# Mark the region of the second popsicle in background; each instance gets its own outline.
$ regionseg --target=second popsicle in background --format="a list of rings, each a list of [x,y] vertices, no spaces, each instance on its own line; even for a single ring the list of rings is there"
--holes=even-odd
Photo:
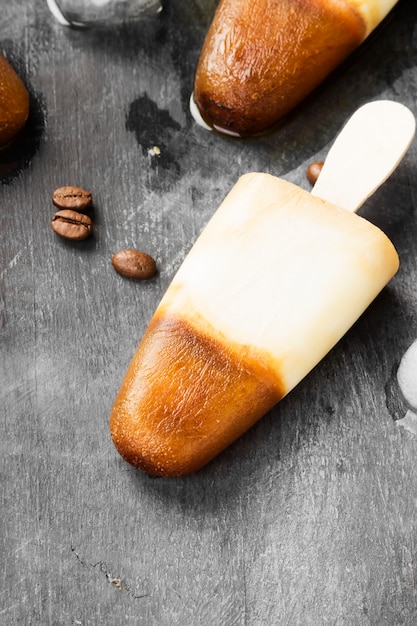
[[[191,106],[194,117],[207,126],[229,134],[244,136],[262,133],[272,128],[300,103],[356,49],[382,21],[396,4],[398,0],[253,0],[221,0],[207,34],[196,70]]]

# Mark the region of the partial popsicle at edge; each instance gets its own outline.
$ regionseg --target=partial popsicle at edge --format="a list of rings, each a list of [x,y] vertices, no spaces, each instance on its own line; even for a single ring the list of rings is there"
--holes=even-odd
[[[5,57],[0,52],[0,148],[7,146],[18,134],[22,130],[26,123],[29,115],[30,101],[29,93],[23,81],[13,68]]]
[[[154,475],[180,475],[198,470],[247,430],[302,380],[348,330],[397,271],[399,262],[394,246],[382,231],[358,215],[307,192],[293,184],[269,174],[249,173],[241,177],[213,216],[184,261],[157,308],[124,378],[113,408],[110,421],[111,435],[118,451],[132,465]],[[410,144],[415,130],[414,118],[406,108],[392,103],[388,125],[397,128],[403,140],[391,143],[396,131],[385,132],[394,154],[378,165],[381,183],[393,168],[393,158],[398,162]],[[366,137],[366,115],[362,113],[356,119],[357,141],[374,140],[374,130]],[[356,156],[336,149],[336,161],[329,166],[342,168]],[[365,110],[370,117],[383,116],[388,108],[372,102]],[[348,124],[334,143],[343,145],[345,136],[351,141],[352,125]],[[365,195],[377,186],[374,164],[374,175]],[[366,179],[362,165],[356,176]],[[354,181],[346,181],[347,189]]]
[[[201,123],[222,132],[239,136],[259,134],[272,128],[298,105],[358,47],[387,15],[399,0],[282,0],[278,2],[271,0],[221,0],[205,39],[195,74],[194,89],[190,102],[192,114]]]

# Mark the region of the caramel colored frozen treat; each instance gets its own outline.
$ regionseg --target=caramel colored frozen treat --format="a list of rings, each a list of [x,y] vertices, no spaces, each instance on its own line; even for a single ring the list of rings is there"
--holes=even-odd
[[[222,132],[240,136],[259,134],[272,128],[300,103],[363,42],[394,6],[398,0],[279,0],[221,0],[207,35],[197,67],[191,105],[191,109],[195,118]]]
[[[0,147],[5,145],[11,141],[14,137],[24,126],[27,120],[29,113],[29,94],[22,80],[8,62],[4,56],[0,54]]]
[[[129,367],[113,407],[110,423],[111,435],[118,451],[132,465],[154,475],[182,475],[199,469],[246,431],[292,389],[326,354],[348,330],[398,270],[398,256],[390,240],[375,226],[363,218],[323,200],[286,181],[268,174],[251,173],[242,176],[211,219],[186,258],[161,301]]]

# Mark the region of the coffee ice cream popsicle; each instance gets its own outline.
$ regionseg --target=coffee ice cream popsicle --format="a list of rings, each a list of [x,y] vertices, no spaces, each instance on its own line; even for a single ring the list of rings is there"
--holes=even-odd
[[[398,0],[278,0],[221,0],[207,34],[196,70],[193,94],[190,101],[192,114],[199,123],[222,132],[239,136],[258,134],[271,129],[299,104],[369,36],[396,4]]]
[[[381,101],[365,105],[352,116],[331,149],[316,185],[310,193],[291,183],[266,173],[249,173],[242,176],[217,210],[187,256],[162,299],[131,362],[113,407],[110,423],[111,435],[120,454],[132,465],[154,475],[179,475],[198,470],[247,430],[305,377],[348,330],[397,271],[399,260],[393,245],[382,231],[353,212],[387,178],[407,149],[414,134],[414,118],[408,109],[397,103]]]

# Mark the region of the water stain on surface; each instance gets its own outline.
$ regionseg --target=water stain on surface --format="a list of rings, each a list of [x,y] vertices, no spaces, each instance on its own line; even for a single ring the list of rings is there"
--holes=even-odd
[[[169,172],[171,179],[177,180],[181,174],[180,159],[182,151],[181,130],[181,125],[173,119],[168,110],[159,108],[155,102],[151,100],[147,94],[143,94],[131,103],[129,109],[126,120],[126,129],[134,134],[137,142],[141,149],[142,153],[150,159],[150,165],[153,170],[163,169],[165,174]]]

